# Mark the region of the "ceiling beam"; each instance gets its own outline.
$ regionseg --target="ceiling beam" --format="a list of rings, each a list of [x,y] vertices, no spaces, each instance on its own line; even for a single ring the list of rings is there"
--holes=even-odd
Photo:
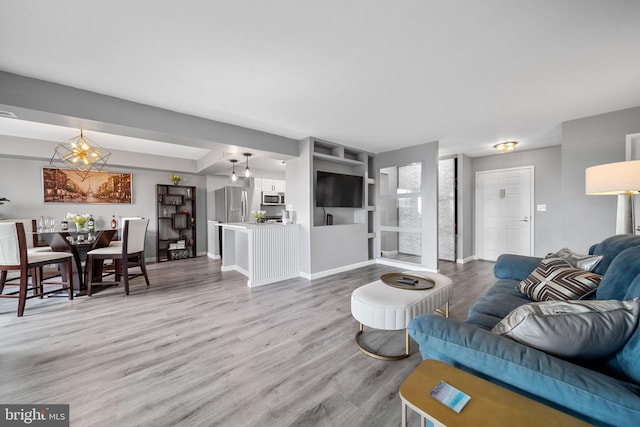
[[[89,129],[96,131],[209,149],[235,152],[249,149],[278,154],[285,157],[298,157],[298,142],[290,138],[155,107],[80,89],[0,71],[0,109],[14,113],[19,119],[70,127]]]

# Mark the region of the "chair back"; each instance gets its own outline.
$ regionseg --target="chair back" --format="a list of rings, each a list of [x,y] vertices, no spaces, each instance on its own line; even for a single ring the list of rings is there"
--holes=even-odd
[[[11,222],[18,223],[18,222],[23,224],[24,230],[26,237],[26,242],[27,248],[31,248],[35,247],[38,240],[38,237],[36,233],[37,229],[37,223],[35,219],[6,219],[4,220],[0,220],[0,222]]]
[[[119,240],[124,240],[124,230],[125,224],[128,220],[139,219],[144,219],[143,217],[135,216],[133,217],[120,217],[120,222],[119,226],[118,235]]]
[[[21,265],[21,260],[26,260],[26,244],[25,240],[24,227],[21,222],[14,222],[2,221],[0,224],[0,265],[7,266],[17,266]]]
[[[149,219],[130,219],[125,221],[123,239],[123,250],[128,254],[140,252],[144,251],[145,245],[145,240]]]

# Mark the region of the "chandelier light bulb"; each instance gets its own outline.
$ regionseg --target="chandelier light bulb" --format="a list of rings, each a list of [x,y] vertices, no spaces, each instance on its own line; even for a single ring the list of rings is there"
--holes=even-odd
[[[246,158],[246,166],[244,174],[246,178],[249,178],[251,176],[251,172],[249,166],[249,158],[251,155],[251,153],[243,153],[243,154]]]
[[[231,179],[233,182],[237,181],[238,178],[236,173],[235,172],[235,165],[237,162],[237,160],[233,159],[229,161],[232,163],[232,170]]]

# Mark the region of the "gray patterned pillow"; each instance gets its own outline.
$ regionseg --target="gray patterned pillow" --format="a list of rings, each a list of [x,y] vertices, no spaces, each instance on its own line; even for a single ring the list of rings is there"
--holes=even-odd
[[[522,293],[535,301],[568,300],[576,300],[596,289],[600,283],[602,276],[576,268],[571,267],[569,263],[560,258],[543,258],[536,269],[516,287]]]
[[[611,355],[621,348],[635,331],[640,311],[640,298],[629,301],[608,300],[588,301],[551,301],[526,304],[515,309],[493,328],[492,332],[512,339],[521,343],[561,357],[588,359],[602,358]]]
[[[553,254],[548,255],[547,257],[552,257],[561,258],[568,262],[571,266],[577,268],[581,269],[585,271],[592,271],[598,264],[602,260],[603,256],[601,255],[594,255],[578,254],[567,248],[564,248]]]

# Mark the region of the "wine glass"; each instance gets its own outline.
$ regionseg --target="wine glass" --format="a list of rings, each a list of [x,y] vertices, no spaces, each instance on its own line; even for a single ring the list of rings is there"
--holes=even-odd
[[[56,219],[54,218],[48,218],[47,221],[49,231],[55,231]]]

